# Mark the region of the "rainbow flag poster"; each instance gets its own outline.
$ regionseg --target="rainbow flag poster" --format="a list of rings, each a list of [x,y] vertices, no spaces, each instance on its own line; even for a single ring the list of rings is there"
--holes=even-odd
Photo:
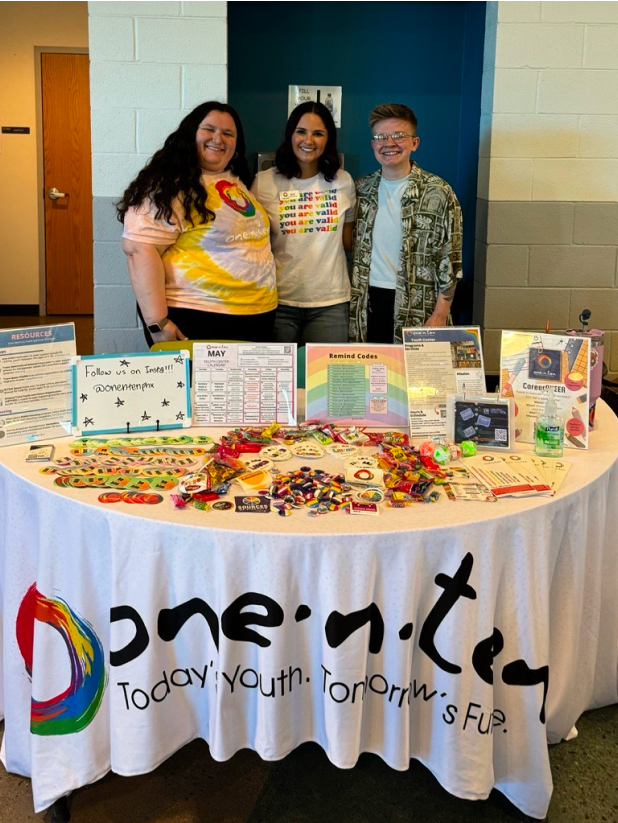
[[[407,427],[409,422],[403,346],[398,345],[320,344],[306,344],[306,419],[373,427]]]

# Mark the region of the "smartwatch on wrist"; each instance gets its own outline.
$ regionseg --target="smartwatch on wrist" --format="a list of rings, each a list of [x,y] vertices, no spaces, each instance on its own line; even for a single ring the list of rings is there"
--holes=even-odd
[[[168,323],[170,318],[166,317],[161,320],[152,324],[146,326],[147,330],[152,334],[160,333]]]

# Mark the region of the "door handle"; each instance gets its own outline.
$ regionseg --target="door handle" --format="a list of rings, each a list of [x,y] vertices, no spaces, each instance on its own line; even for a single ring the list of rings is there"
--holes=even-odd
[[[53,187],[48,191],[48,195],[50,199],[55,200],[62,198],[68,197],[67,193],[60,192],[57,188]]]

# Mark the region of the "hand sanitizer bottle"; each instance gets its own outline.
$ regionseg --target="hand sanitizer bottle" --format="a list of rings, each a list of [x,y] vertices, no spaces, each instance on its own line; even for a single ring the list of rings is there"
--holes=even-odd
[[[563,454],[564,432],[564,421],[559,415],[552,387],[546,401],[544,411],[536,421],[535,430],[535,453],[539,456],[545,457],[560,458]]]

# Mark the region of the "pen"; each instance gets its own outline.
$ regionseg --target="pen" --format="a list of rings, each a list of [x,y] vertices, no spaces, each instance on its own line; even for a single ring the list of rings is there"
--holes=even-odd
[[[525,363],[525,358],[520,358],[516,363],[512,373],[508,378],[501,391],[501,395],[505,396],[512,392],[512,384],[522,369]]]

